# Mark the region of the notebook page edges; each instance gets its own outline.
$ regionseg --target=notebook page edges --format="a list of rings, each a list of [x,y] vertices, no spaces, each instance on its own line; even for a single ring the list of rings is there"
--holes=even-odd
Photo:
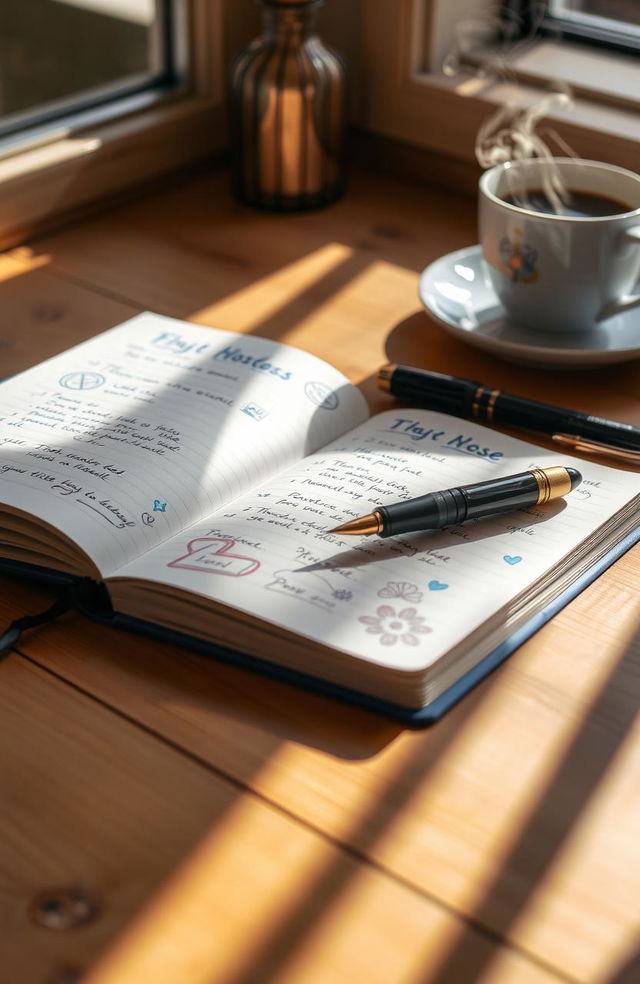
[[[598,531],[640,493],[640,476],[558,454],[453,417],[422,410],[394,410],[378,415],[122,570],[121,576],[170,585],[177,592],[214,600],[371,663],[410,673],[429,667],[542,578],[590,537],[598,543]],[[580,487],[563,499],[442,530],[387,538],[339,536],[326,530],[381,505],[446,488],[558,464],[574,466],[584,475]],[[126,582],[111,584],[113,596],[126,612]],[[193,633],[197,635],[199,615],[194,615]]]

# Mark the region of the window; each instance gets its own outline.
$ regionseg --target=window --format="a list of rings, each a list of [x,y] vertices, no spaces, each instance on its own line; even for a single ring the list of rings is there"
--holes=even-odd
[[[433,156],[424,166],[445,175],[452,171],[451,158],[458,162],[461,183],[473,187],[476,134],[494,112],[505,105],[534,106],[558,79],[571,85],[574,96],[573,108],[553,108],[547,119],[556,133],[578,155],[637,170],[640,145],[640,62],[635,54],[597,48],[562,39],[532,37],[530,25],[527,35],[531,43],[498,44],[497,71],[482,72],[484,52],[449,76],[441,70],[452,50],[470,56],[471,44],[489,45],[496,26],[496,11],[505,10],[501,0],[393,0],[364,0],[362,74],[367,91],[358,108],[358,122],[366,129],[425,148]],[[532,2],[539,12],[541,0],[511,1],[509,10],[531,11]],[[583,11],[601,1],[608,11],[619,10],[616,0],[584,0]],[[638,12],[640,0],[628,0],[623,7]],[[504,50],[511,47],[510,59]]]
[[[233,28],[233,45],[252,22],[245,10],[225,9],[226,0],[0,0],[0,248],[5,248],[104,199],[215,154],[225,145],[224,100],[224,33]]]
[[[640,42],[640,5],[637,0],[548,0],[544,2],[537,0],[504,0],[502,10],[505,27],[503,33],[514,38],[528,36],[533,32],[556,38],[565,38],[582,42],[594,43],[637,53]]]
[[[145,91],[168,91],[179,84],[175,23],[179,5],[168,0],[22,0],[3,4],[0,16],[0,137],[66,117],[71,113],[113,103],[120,98]]]

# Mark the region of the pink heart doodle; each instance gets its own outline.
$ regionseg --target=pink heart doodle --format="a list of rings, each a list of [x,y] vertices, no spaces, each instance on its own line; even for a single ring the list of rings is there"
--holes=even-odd
[[[254,572],[260,567],[260,563],[252,558],[231,552],[236,542],[232,539],[215,537],[211,538],[201,537],[190,541],[187,545],[187,553],[167,564],[168,567],[182,569],[211,574],[218,574],[235,577],[245,576]]]

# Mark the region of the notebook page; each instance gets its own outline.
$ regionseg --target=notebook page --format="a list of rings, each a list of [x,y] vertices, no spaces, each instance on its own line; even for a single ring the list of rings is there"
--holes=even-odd
[[[429,666],[564,557],[640,492],[640,476],[546,451],[466,421],[423,410],[393,411],[377,416],[188,531],[122,571],[123,576],[146,578],[178,586],[250,613],[368,661],[409,671]],[[325,531],[382,505],[453,486],[486,480],[553,464],[573,465],[583,474],[583,483],[563,500],[437,531],[390,538],[339,536]],[[124,589],[117,597],[125,603]]]
[[[341,433],[369,415],[363,396],[338,371],[311,355],[277,342],[202,327],[146,313],[0,384],[0,502],[32,513],[64,532],[91,556],[104,576]]]

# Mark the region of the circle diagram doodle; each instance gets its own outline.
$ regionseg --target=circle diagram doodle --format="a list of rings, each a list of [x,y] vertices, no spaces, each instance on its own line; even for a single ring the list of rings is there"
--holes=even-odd
[[[309,400],[322,409],[331,410],[335,410],[339,404],[338,396],[330,387],[323,383],[315,381],[308,381],[304,387],[305,394]]]
[[[81,371],[69,373],[60,378],[59,384],[65,388],[78,391],[95,389],[103,385],[106,381],[105,377],[101,374],[96,372],[84,372]]]

